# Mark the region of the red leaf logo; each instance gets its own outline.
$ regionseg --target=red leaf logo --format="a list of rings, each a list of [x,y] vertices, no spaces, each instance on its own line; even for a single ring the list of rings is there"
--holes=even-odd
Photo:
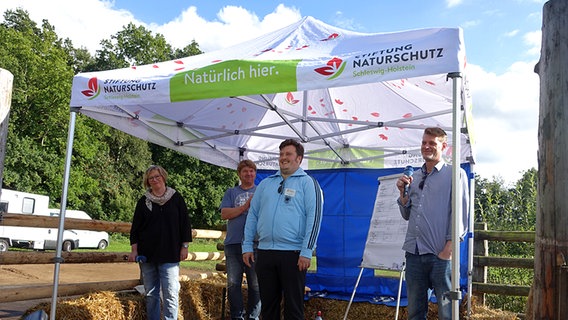
[[[370,114],[374,117],[379,117],[380,115],[380,113],[378,112],[373,112]]]
[[[339,105],[343,105],[344,102],[339,99],[335,99],[334,101]]]
[[[328,36],[329,37],[321,40],[322,41],[326,41],[335,39],[339,37],[339,34],[335,33],[332,34]]]
[[[342,73],[345,66],[344,64],[342,67],[343,61],[343,60],[337,57],[334,57],[326,63],[326,66],[320,67],[315,69],[316,72],[322,75],[327,76],[332,76],[328,79],[333,79],[337,77]]]
[[[388,141],[388,136],[387,136],[383,134],[379,134],[379,136],[381,139],[386,141],[387,139]]]
[[[336,70],[337,69],[341,66],[342,61],[343,63],[342,59],[336,57],[328,61],[327,65],[333,66]]]
[[[328,66],[323,66],[325,67],[316,68],[315,70],[316,72],[321,74],[325,76],[328,76],[333,75],[335,70],[332,67]]]
[[[402,116],[404,118],[411,118],[412,117],[412,113],[407,113]]]
[[[98,79],[95,77],[91,78],[90,78],[87,85],[89,89],[81,91],[83,95],[92,99],[96,97],[100,93],[98,83]]]
[[[288,92],[286,96],[286,99],[285,99],[288,104],[293,105],[297,104],[300,101],[296,99],[295,100],[293,94],[290,92]]]

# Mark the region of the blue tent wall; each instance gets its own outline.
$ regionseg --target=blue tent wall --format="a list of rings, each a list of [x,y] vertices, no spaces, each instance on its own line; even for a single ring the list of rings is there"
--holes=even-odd
[[[402,173],[403,168],[394,168],[390,169],[347,169],[325,170],[309,170],[309,174],[318,180],[324,192],[324,206],[322,223],[316,251],[317,261],[317,273],[308,273],[306,284],[314,292],[321,292],[328,296],[349,299],[351,295],[361,269],[360,268],[379,183],[378,178],[383,176]],[[398,278],[384,278],[374,277],[374,269],[364,269],[361,279],[357,288],[357,295],[356,300],[369,300],[381,296],[389,296],[396,297],[398,290]],[[460,283],[463,288],[467,288],[467,268],[468,240],[461,243],[460,276]],[[258,170],[257,175],[257,183],[275,171]],[[469,164],[461,165],[469,173]],[[403,297],[407,291],[403,288]]]

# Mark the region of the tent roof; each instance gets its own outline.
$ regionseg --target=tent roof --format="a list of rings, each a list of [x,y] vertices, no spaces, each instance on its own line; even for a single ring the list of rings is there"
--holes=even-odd
[[[284,139],[292,137],[303,141],[306,152],[302,166],[307,169],[358,167],[363,168],[399,167],[422,162],[419,150],[423,127],[438,126],[447,130],[451,141],[453,101],[453,83],[447,74],[461,75],[459,99],[461,131],[461,162],[473,162],[469,123],[471,112],[465,76],[465,53],[462,31],[458,28],[433,28],[391,33],[357,33],[327,25],[311,17],[307,17],[287,27],[233,47],[176,60],[122,69],[78,74],[73,79],[71,106],[80,108],[81,113],[140,138],[185,153],[216,165],[232,168],[244,157],[255,161],[260,169],[278,169],[278,145]],[[450,147],[446,156],[452,157]]]

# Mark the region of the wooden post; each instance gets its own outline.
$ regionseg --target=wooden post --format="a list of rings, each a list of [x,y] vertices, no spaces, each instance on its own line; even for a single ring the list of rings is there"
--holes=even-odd
[[[562,271],[565,266],[568,255],[568,138],[568,126],[568,0],[550,0],[544,4],[543,11],[541,57],[534,70],[540,76],[540,104],[538,138],[539,143],[538,160],[538,179],[537,216],[535,250],[535,264],[533,290],[532,314],[534,319],[565,319],[568,314],[568,292],[561,290],[566,284],[558,285],[563,278]]]
[[[12,93],[13,75],[9,71],[0,68],[0,186],[2,185],[5,154],[5,149],[7,137],[8,129],[8,124],[10,107],[11,105]],[[1,190],[0,193],[1,196]]]
[[[477,266],[474,264],[472,275],[472,281],[479,283],[487,283],[487,266]],[[488,257],[488,240],[482,240],[474,239],[474,250],[473,252],[474,256],[479,256]],[[485,293],[476,293],[472,295],[474,295],[479,303],[485,304]],[[475,230],[487,230],[487,223],[475,223]]]

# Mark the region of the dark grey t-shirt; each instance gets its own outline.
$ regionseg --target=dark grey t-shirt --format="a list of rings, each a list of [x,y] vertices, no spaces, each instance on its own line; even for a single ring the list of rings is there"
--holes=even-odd
[[[255,186],[247,190],[243,190],[240,185],[227,190],[225,193],[221,203],[220,208],[233,208],[241,206],[245,204],[249,197],[253,195],[257,187]],[[224,243],[225,245],[234,244],[241,244],[243,239],[244,228],[248,211],[247,211],[235,218],[227,220],[227,234]]]

